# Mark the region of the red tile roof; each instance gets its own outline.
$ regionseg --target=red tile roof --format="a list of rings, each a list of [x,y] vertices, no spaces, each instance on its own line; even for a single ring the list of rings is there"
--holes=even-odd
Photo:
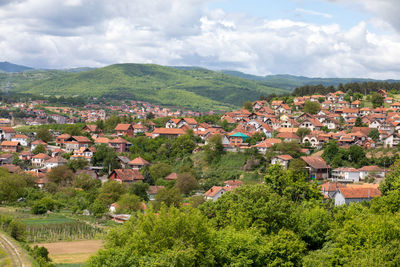
[[[185,134],[185,131],[181,129],[177,128],[155,128],[153,132],[152,132],[153,134],[170,135],[181,135]]]
[[[114,130],[117,131],[125,131],[129,130],[130,127],[131,129],[132,125],[130,124],[118,124],[115,128]]]
[[[150,163],[142,158],[140,157],[138,157],[134,159],[129,162],[128,164],[133,165],[150,165]]]
[[[112,172],[114,173],[114,171],[118,179],[119,179],[123,181],[143,180],[144,180],[144,178],[142,174],[137,170],[133,169],[116,169]]]
[[[174,172],[170,174],[163,179],[167,180],[176,180],[178,178],[178,174]]]
[[[1,146],[18,146],[19,144],[19,142],[15,141],[2,141]]]
[[[321,157],[317,156],[302,156],[301,159],[303,159],[306,163],[308,165],[315,169],[324,169],[329,168],[325,161]]]
[[[380,190],[378,188],[368,187],[361,187],[357,188],[351,187],[342,187],[344,188],[339,188],[339,190],[345,198],[349,199],[358,198],[356,199],[365,198],[372,198],[378,196],[382,195],[381,194]]]

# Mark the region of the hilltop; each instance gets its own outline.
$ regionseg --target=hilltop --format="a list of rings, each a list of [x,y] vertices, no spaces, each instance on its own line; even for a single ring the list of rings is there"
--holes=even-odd
[[[223,70],[222,73],[238,77],[257,81],[266,86],[275,87],[288,90],[293,90],[298,87],[309,85],[337,86],[340,84],[353,83],[357,82],[358,83],[371,82],[382,81],[390,83],[395,82],[400,82],[397,80],[379,80],[364,78],[314,78],[284,74],[262,76],[252,75],[237,71]]]
[[[26,66],[18,65],[12,63],[6,62],[0,62],[0,72],[5,72],[9,73],[16,72],[20,72],[25,71],[33,69],[31,68]]]
[[[106,67],[75,73],[64,71],[34,71],[12,76],[11,89],[17,92],[39,95],[54,95],[94,97],[105,97],[110,99],[129,100],[140,100],[168,106],[180,106],[202,111],[217,110],[228,110],[242,105],[243,101],[258,99],[261,95],[289,93],[288,90],[270,87],[255,81],[229,75],[201,68],[185,69],[147,64],[116,64]]]

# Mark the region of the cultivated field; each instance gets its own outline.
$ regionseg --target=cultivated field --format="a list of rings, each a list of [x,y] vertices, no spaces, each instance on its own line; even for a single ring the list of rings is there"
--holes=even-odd
[[[50,254],[50,258],[52,259],[54,263],[62,263],[66,264],[83,263],[85,262],[101,248],[103,244],[101,240],[87,240],[83,241],[60,242],[52,243],[40,243],[34,245],[42,246],[47,248]]]

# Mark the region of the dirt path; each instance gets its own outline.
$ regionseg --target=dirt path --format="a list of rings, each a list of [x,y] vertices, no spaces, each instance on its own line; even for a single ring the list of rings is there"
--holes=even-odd
[[[12,266],[21,267],[30,267],[31,265],[23,255],[24,255],[21,249],[16,245],[14,243],[11,239],[3,233],[0,232],[0,245],[6,252],[11,260],[12,264]]]

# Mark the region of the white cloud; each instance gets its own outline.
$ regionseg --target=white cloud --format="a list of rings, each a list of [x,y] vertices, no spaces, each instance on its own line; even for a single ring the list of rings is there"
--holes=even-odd
[[[121,0],[112,2],[105,0],[32,0],[4,1],[0,2],[0,52],[0,61],[4,60],[36,67],[58,68],[86,66],[100,66],[123,62],[154,63],[166,65],[194,65],[217,69],[233,69],[255,74],[287,73],[299,75],[330,77],[354,77],[397,78],[400,73],[400,39],[398,35],[375,34],[368,31],[366,22],[361,22],[349,30],[344,30],[337,24],[317,25],[299,21],[287,20],[269,20],[238,14],[232,14],[219,10],[207,10],[207,1],[199,0],[156,0],[152,1],[134,0]]]

